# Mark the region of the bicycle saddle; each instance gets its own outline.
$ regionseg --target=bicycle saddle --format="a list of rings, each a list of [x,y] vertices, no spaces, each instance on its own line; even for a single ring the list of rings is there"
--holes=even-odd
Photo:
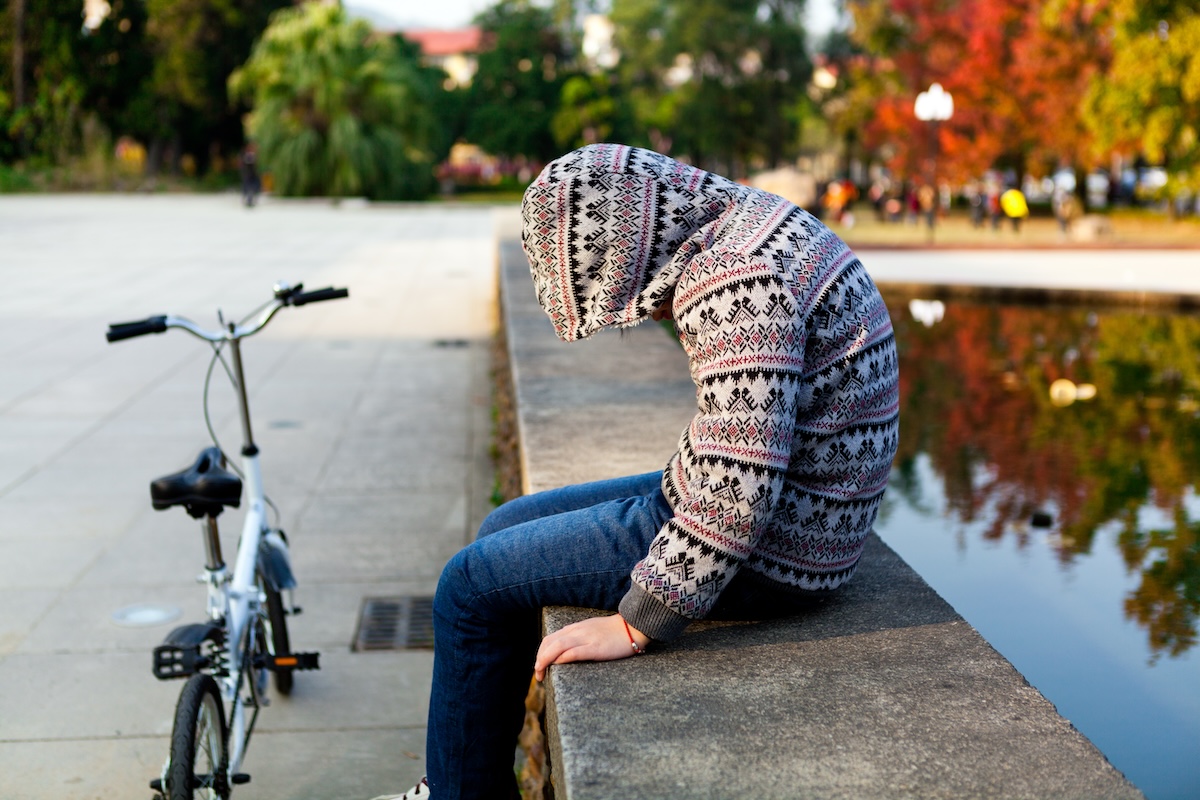
[[[158,478],[151,483],[150,487],[153,509],[160,510],[182,505],[192,517],[216,516],[226,507],[239,507],[243,481],[239,477],[223,468],[221,451],[213,446],[202,451],[194,463],[182,471]]]

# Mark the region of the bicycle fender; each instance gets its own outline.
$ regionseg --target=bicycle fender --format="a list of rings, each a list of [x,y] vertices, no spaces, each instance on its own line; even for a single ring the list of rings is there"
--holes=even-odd
[[[196,648],[205,641],[212,641],[218,644],[222,644],[224,640],[224,634],[223,623],[215,621],[190,624],[177,627],[166,636],[163,642],[164,646],[180,648]]]
[[[270,531],[260,539],[258,558],[260,570],[268,586],[275,591],[294,589],[298,585],[291,566],[289,549],[281,534],[277,531]]]

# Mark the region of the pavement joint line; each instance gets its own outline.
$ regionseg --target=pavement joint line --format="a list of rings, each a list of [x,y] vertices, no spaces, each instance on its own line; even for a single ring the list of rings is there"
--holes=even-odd
[[[333,438],[333,444],[320,467],[304,498],[300,503],[294,519],[301,519],[306,517],[316,499],[318,488],[324,485],[331,465],[346,444],[348,430],[367,392],[366,388],[377,375],[383,355],[384,347],[377,347],[370,366],[360,381],[349,411],[345,414],[337,431]],[[360,496],[369,497],[379,497],[379,492],[365,492]]]

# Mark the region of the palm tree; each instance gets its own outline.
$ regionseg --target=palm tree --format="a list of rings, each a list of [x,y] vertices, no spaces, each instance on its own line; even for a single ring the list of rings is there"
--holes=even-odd
[[[308,3],[277,12],[244,66],[229,78],[230,96],[248,100],[253,108],[247,119],[248,137],[256,143],[261,166],[272,175],[275,191],[284,196],[365,196],[374,199],[421,198],[433,187],[431,144],[434,124],[423,100],[416,65],[403,59],[391,39],[375,35],[366,21],[348,19],[340,6]]]

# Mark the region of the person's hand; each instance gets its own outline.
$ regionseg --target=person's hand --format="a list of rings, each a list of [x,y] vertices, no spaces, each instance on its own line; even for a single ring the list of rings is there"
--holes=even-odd
[[[535,664],[535,676],[538,681],[544,680],[546,669],[552,664],[561,664],[582,661],[604,661],[621,659],[635,654],[629,639],[630,634],[641,649],[649,643],[649,639],[631,626],[627,635],[625,623],[620,615],[589,618],[567,626],[545,637],[540,645]]]

